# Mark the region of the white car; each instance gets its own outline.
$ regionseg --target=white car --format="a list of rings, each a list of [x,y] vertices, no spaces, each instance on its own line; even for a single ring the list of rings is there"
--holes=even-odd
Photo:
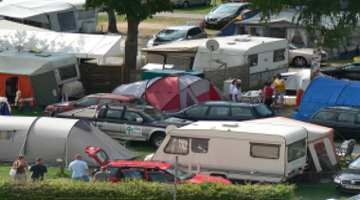
[[[299,48],[292,44],[289,44],[289,63],[295,67],[307,67],[311,65],[312,61],[316,55],[315,56],[314,49],[312,48]],[[327,60],[328,57],[327,52],[326,53],[323,49],[321,52],[321,60],[322,62]]]

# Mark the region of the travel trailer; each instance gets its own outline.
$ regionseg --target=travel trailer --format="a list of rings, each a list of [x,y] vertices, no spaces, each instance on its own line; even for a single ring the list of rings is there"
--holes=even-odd
[[[4,17],[5,19],[41,28],[43,28],[59,32],[73,32],[92,33],[96,32],[96,23],[97,21],[96,12],[93,8],[88,10],[84,7],[86,0],[55,0],[51,1],[47,0],[4,0],[0,2],[0,16]]]
[[[222,176],[229,179],[254,181],[259,182],[283,182],[305,172],[314,175],[322,171],[330,171],[334,169],[337,163],[332,135],[334,130],[328,128],[301,122],[281,117],[272,118],[243,122],[197,122],[181,128],[168,128],[167,135],[164,141],[151,159],[159,161],[175,162],[175,158],[178,157],[179,166],[190,171],[201,172],[206,174]]]
[[[219,48],[211,50],[209,47],[209,39],[202,39],[176,42],[164,45],[143,49],[143,51],[147,53],[146,58],[146,63],[153,63],[170,64],[174,65],[174,69],[191,70],[203,72],[206,78],[215,82],[218,87],[222,88],[223,82],[230,78],[240,78],[242,81],[242,88],[247,89],[262,86],[267,81],[271,81],[272,77],[276,74],[288,71],[288,43],[286,39],[259,37],[254,37],[247,35],[240,36],[234,36],[214,38],[212,43],[218,43]]]
[[[14,103],[17,91],[21,91],[21,99],[27,100],[40,106],[43,106],[57,102],[60,98],[62,94],[66,94],[68,98],[75,97],[81,97],[84,93],[83,85],[80,81],[80,74],[77,60],[74,56],[61,54],[36,53],[12,51],[4,51],[0,53],[0,96],[6,97],[10,103]]]
[[[222,176],[229,179],[254,181],[261,182],[281,182],[300,174],[305,170],[307,159],[307,130],[299,126],[293,126],[275,125],[247,122],[197,122],[181,128],[169,128],[165,139],[154,155],[152,160],[161,161],[165,161],[174,163],[176,157],[181,168],[194,172],[199,172],[212,175]]]

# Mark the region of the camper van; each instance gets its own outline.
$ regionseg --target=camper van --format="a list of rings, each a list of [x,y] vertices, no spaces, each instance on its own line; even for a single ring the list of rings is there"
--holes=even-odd
[[[224,81],[230,78],[240,78],[242,81],[242,88],[246,89],[262,87],[265,82],[271,80],[274,75],[288,70],[288,43],[286,39],[259,37],[255,37],[247,35],[237,35],[239,36],[218,37],[211,39],[202,39],[187,41],[181,41],[144,49],[142,50],[147,53],[146,60],[147,63],[173,64],[175,69],[191,70],[203,72],[206,78],[215,82],[220,89]],[[218,43],[219,49],[210,49],[208,41],[210,40],[214,40]]]
[[[6,97],[11,104],[15,101],[17,91],[21,91],[21,99],[32,101],[37,105],[42,106],[58,102],[61,96],[65,95],[70,98],[73,97],[81,97],[84,92],[83,86],[79,80],[80,78],[80,72],[77,60],[74,56],[61,54],[38,53],[11,51],[6,51],[0,52],[0,96]]]
[[[167,136],[164,141],[153,156],[151,160],[161,161],[174,162],[177,156],[179,166],[184,169],[193,172],[199,172],[207,174],[220,176],[235,180],[243,180],[261,182],[282,182],[302,173],[305,169],[307,160],[307,130],[299,126],[292,126],[276,125],[247,122],[197,122],[190,125],[179,128],[168,128]]]

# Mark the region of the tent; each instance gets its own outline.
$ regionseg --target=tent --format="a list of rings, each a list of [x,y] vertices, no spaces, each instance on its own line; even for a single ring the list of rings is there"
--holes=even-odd
[[[75,154],[80,153],[89,164],[95,165],[95,162],[84,153],[83,149],[87,146],[91,145],[100,147],[106,151],[111,159],[132,159],[136,156],[117,142],[87,122],[80,120],[55,118],[37,117],[16,117],[2,116],[0,119],[0,162],[11,162],[20,154],[24,155],[28,161],[33,161],[38,157],[43,158],[48,165],[57,165],[56,159],[62,159],[67,165],[72,159]]]
[[[156,78],[148,80],[142,81],[120,86],[113,91],[113,93],[121,95],[129,95],[134,96],[138,98],[144,98],[146,102],[155,107],[163,111],[171,112],[180,110],[196,103],[205,101],[214,100],[220,100],[221,96],[214,85],[213,85],[207,80],[200,78],[196,76],[186,75],[181,76],[169,76],[161,78]]]
[[[269,118],[250,121],[256,123],[266,123],[276,125],[296,126],[300,126],[304,128],[308,131],[308,147],[309,155],[314,166],[313,166],[316,172],[324,171],[333,170],[337,164],[337,160],[336,151],[333,139],[333,129],[300,121],[295,120],[282,117],[276,117],[272,118]]]
[[[322,108],[332,106],[360,106],[360,82],[358,81],[338,80],[326,77],[319,77],[311,82],[302,98],[301,104],[299,108],[299,111],[295,113],[294,118],[300,120],[304,121],[308,121],[312,116],[314,114]]]

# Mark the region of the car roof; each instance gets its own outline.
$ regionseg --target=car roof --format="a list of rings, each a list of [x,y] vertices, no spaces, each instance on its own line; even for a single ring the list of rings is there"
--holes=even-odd
[[[360,112],[360,107],[356,107],[340,106],[334,106],[330,107],[326,107],[320,110],[323,111],[349,111]]]
[[[199,105],[216,106],[237,106],[250,107],[254,107],[260,105],[260,104],[243,103],[238,102],[224,101],[206,101],[208,102],[200,103]]]
[[[114,160],[116,161],[111,161],[109,165],[111,167],[135,167],[148,168],[152,168],[167,169],[171,167],[171,164],[164,162],[146,161],[136,161],[118,160]]]
[[[197,28],[198,27],[199,29],[199,26],[193,25],[181,25],[179,26],[172,26],[162,29],[165,30],[188,30],[193,28]]]
[[[135,97],[131,96],[127,96],[114,94],[110,93],[98,93],[94,94],[91,94],[85,97],[99,98],[106,99],[111,99],[127,102],[127,101],[131,101],[135,99]]]

